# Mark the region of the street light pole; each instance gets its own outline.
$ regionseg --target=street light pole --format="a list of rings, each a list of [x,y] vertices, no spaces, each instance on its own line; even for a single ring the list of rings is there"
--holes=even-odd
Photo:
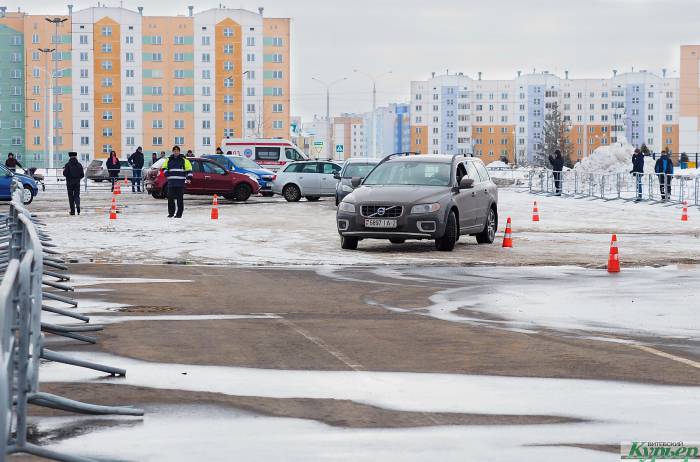
[[[54,114],[58,105],[58,99],[55,89],[57,85],[58,64],[58,60],[54,58],[54,70],[53,74],[51,92],[52,101],[51,108],[47,107],[47,112],[50,108],[52,115],[52,121],[54,133],[51,145],[54,146],[50,153],[49,162],[49,168],[54,168],[54,152],[56,149],[56,144],[58,136],[58,129]],[[53,17],[55,18],[45,18],[46,22],[53,23],[55,27],[55,31],[52,42],[56,42],[56,47],[52,50],[58,52],[58,45],[61,39],[55,40],[59,37],[58,32],[59,23],[60,25],[69,19],[65,18]]]
[[[330,117],[330,88],[334,85],[348,79],[347,76],[329,83],[327,83],[315,77],[312,77],[312,81],[313,80],[325,86],[326,88],[326,116],[328,135],[327,134],[329,147],[328,150],[329,154],[329,158],[333,158],[335,153],[334,152],[335,149],[333,129]]]
[[[372,75],[358,70],[359,69],[354,69],[354,72],[365,76],[369,78],[372,82],[372,115],[371,119],[372,127],[372,153],[371,157],[376,157],[377,151],[377,138],[376,133],[377,129],[376,124],[376,84],[378,79],[392,73],[391,71],[376,75]]]
[[[55,51],[55,48],[40,48],[37,50],[44,54],[45,58],[45,66],[44,70],[45,78],[45,128],[44,132],[45,136],[46,149],[49,159],[48,168],[53,168],[54,164],[53,159],[53,143],[50,142],[50,127],[51,123],[50,114],[51,107],[50,98],[51,91],[49,79],[49,72],[48,68],[49,66],[48,59],[49,55]]]

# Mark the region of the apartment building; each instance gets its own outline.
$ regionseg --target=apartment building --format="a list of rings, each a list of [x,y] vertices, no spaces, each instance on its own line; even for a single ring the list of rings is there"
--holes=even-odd
[[[462,74],[450,75],[433,75],[429,80],[412,82],[410,112],[411,150],[423,153],[470,154],[483,158],[486,163],[503,158],[513,162],[531,162],[535,153],[543,147],[545,123],[556,105],[570,128],[569,139],[572,144],[574,161],[588,155],[599,146],[616,142],[624,135],[635,147],[645,144],[654,151],[669,148],[675,152],[680,148],[679,135],[679,79],[641,71],[621,74],[615,73],[608,79],[570,79],[567,72],[563,78],[546,72],[535,74],[520,74],[512,80],[484,80],[480,75],[475,79]]]
[[[105,157],[113,149],[123,158],[141,145],[146,152],[168,151],[175,143],[199,153],[212,152],[224,137],[286,137],[289,132],[290,74],[290,19],[264,17],[262,7],[256,12],[239,9],[216,8],[196,13],[190,6],[186,14],[175,16],[146,16],[142,7],[137,10],[101,6],[75,11],[69,6],[68,15],[47,18],[22,12],[11,13],[0,7],[0,72],[4,82],[0,94],[0,122],[4,136],[0,137],[0,153],[16,152],[26,165],[43,167],[65,163],[68,151],[77,151],[83,161]],[[54,152],[52,162],[48,154]]]

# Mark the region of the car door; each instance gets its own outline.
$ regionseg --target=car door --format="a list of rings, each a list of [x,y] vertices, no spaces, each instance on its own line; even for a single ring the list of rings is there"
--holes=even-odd
[[[476,218],[478,205],[475,190],[476,185],[480,180],[477,171],[469,161],[465,161],[457,164],[456,173],[456,185],[464,177],[474,180],[474,188],[466,189],[462,189],[457,193],[455,198],[460,212],[460,229],[465,230],[476,227]]]
[[[486,168],[481,161],[474,160],[473,163],[481,179],[478,190],[476,191],[477,197],[481,197],[480,204],[478,223],[483,225],[485,223],[490,205],[496,194],[496,186],[490,179],[490,177]]]
[[[202,168],[204,175],[204,186],[205,192],[213,194],[216,193],[229,193],[232,189],[231,178],[224,168],[212,162],[202,161]]]
[[[485,219],[485,213],[488,206],[488,195],[484,192],[485,188],[484,182],[478,172],[475,161],[467,160],[465,163],[469,177],[474,179],[474,186],[471,190],[471,196],[473,199],[471,207],[473,220],[473,226],[482,227]]]
[[[328,162],[321,162],[320,184],[320,188],[323,195],[331,196],[335,194],[337,182],[336,178],[334,176],[335,173],[339,173],[341,169],[341,166]]]
[[[201,160],[197,159],[198,160],[190,160],[192,167],[192,177],[189,184],[185,184],[185,189],[186,193],[191,194],[201,194],[204,192],[205,182],[204,174]]]
[[[298,173],[296,175],[298,178],[298,183],[304,196],[308,196],[321,195],[320,185],[319,162],[305,162],[302,166]]]
[[[5,199],[11,199],[11,186],[13,181],[12,178],[12,173],[7,169],[3,166],[0,166],[0,198]]]

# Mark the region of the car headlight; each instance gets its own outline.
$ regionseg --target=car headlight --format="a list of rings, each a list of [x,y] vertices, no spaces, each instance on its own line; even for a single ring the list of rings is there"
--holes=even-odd
[[[246,174],[246,176],[247,176],[254,181],[259,183],[259,177],[253,174]]]
[[[348,193],[353,191],[353,188],[351,186],[343,184],[341,188],[343,192],[348,192]]]
[[[355,205],[351,203],[345,202],[340,202],[338,210],[340,211],[350,213],[355,213]]]
[[[428,213],[437,212],[441,207],[439,203],[434,203],[430,204],[422,204],[416,205],[411,208],[411,214],[423,214]]]

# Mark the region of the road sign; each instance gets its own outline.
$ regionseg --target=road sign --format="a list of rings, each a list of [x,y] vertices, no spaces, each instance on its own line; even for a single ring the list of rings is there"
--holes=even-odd
[[[314,151],[316,155],[318,155],[322,152],[325,145],[324,141],[314,141],[313,144]]]
[[[340,154],[344,153],[344,145],[342,144],[336,144],[335,151]]]

